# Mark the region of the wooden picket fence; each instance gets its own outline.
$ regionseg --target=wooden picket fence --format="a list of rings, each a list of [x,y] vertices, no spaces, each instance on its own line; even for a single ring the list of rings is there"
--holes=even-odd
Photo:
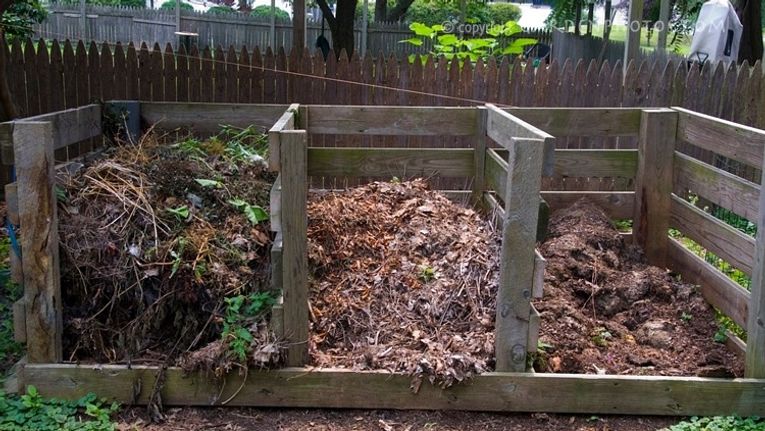
[[[501,106],[540,107],[651,107],[678,106],[755,127],[765,128],[765,104],[760,103],[763,97],[763,72],[761,63],[725,66],[721,64],[687,68],[686,64],[660,61],[631,63],[624,72],[621,63],[556,61],[538,68],[526,67],[520,60],[459,65],[441,58],[426,57],[411,63],[405,58],[372,56],[335,59],[332,53],[326,63],[321,55],[304,50],[301,58],[292,53],[229,48],[186,53],[183,48],[176,52],[168,44],[163,51],[157,44],[153,48],[90,43],[51,42],[49,50],[45,41],[41,39],[36,45],[31,41],[4,46],[10,56],[7,73],[13,95],[23,117],[114,99],[149,101],[387,105],[474,105],[489,102]],[[615,148],[635,148],[635,138],[614,136],[591,138],[558,136],[558,148],[602,149]],[[470,144],[453,137],[419,137],[396,144],[419,147],[462,147]],[[369,145],[365,142],[330,135],[315,139],[315,145],[328,146]],[[571,183],[571,189],[628,189],[632,184],[598,184],[591,181],[586,184]],[[734,173],[759,182],[759,173],[748,168],[733,168]],[[705,155],[691,150],[685,150],[703,159]]]

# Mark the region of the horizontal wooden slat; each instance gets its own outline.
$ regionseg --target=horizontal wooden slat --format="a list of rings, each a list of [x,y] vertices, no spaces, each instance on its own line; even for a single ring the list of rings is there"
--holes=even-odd
[[[553,174],[554,167],[555,147],[555,138],[550,134],[491,104],[486,104],[487,118],[486,130],[487,136],[496,142],[505,149],[509,149],[513,143],[513,139],[522,138],[533,140],[538,140],[540,145],[544,146],[543,164],[542,171],[544,175],[549,176]]]
[[[521,119],[554,136],[637,136],[639,131],[641,110],[637,108],[504,108],[504,110]]]
[[[281,174],[279,174],[274,182],[270,192],[270,229],[274,232],[282,232],[281,221]]]
[[[570,177],[611,177],[634,178],[637,170],[637,150],[602,150],[580,149],[556,149],[554,160],[554,175]],[[500,158],[507,158],[507,150],[497,149],[496,151]]]
[[[382,148],[308,148],[308,175],[313,176],[378,177],[395,177],[409,178],[415,176],[469,177],[474,176],[473,149],[454,149]]]
[[[181,369],[171,368],[165,372],[162,399],[164,405],[217,405],[238,392],[227,405],[240,406],[394,409],[434,409],[521,412],[548,412],[604,414],[644,414],[682,416],[695,415],[765,415],[765,381],[752,379],[718,379],[687,377],[594,375],[511,373],[486,373],[444,390],[425,381],[416,393],[410,387],[412,377],[388,372],[362,372],[295,368],[272,371],[251,371],[246,376],[236,372],[229,375],[224,383],[199,375],[187,376]],[[159,371],[157,367],[103,365],[83,366],[58,364],[54,365],[27,365],[23,371],[23,384],[36,386],[43,396],[75,399],[90,392],[125,403],[147,404]]]
[[[732,227],[677,196],[672,196],[670,225],[675,228],[702,246],[747,274],[751,276],[754,259],[755,243],[754,238],[747,235]]]
[[[378,135],[425,135],[458,136],[474,135],[477,130],[477,108],[463,107],[371,106],[335,106],[309,105],[306,128],[310,134],[355,134]]]
[[[485,163],[484,182],[487,190],[496,192],[498,196],[505,196],[507,177],[508,164],[506,160],[507,152],[504,150],[504,157],[497,152],[497,150],[492,149],[488,149]]]
[[[25,122],[51,122],[53,126],[53,140],[54,150],[62,148],[101,135],[102,129],[101,106],[97,104],[93,104],[82,107],[59,111],[0,124],[0,156],[4,165],[12,165],[14,161],[12,137],[14,127],[18,127]]]
[[[749,220],[755,220],[758,212],[759,185],[753,183],[684,154],[675,151],[674,176],[674,192],[682,197],[686,189],[700,196]]]
[[[676,272],[681,274],[683,281],[699,285],[702,294],[709,303],[717,308],[724,314],[730,317],[734,322],[742,327],[746,328],[746,323],[750,296],[749,292],[712,266],[694,254],[675,239],[670,238],[670,247],[669,251],[670,267]]]
[[[251,125],[255,125],[268,131],[290,105],[246,104],[206,103],[150,102],[143,102],[140,109],[142,120],[150,125],[156,125],[157,129],[170,130],[179,128],[188,129],[200,134],[213,134],[219,132],[222,125],[231,125],[237,127],[247,127]]]
[[[634,192],[629,191],[623,192],[618,192],[564,191],[541,191],[542,198],[549,204],[551,211],[554,211],[566,208],[582,198],[586,198],[593,203],[603,209],[606,214],[612,219],[631,219],[633,215],[634,199]]]
[[[678,133],[678,138],[699,147],[754,167],[759,168],[763,165],[763,151],[765,147],[765,131],[681,108],[672,107],[679,112]]]

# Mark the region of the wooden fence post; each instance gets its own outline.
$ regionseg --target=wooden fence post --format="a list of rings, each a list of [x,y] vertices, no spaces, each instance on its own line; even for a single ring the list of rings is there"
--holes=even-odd
[[[29,363],[54,363],[62,361],[62,301],[60,289],[58,238],[54,167],[54,131],[52,122],[17,122],[13,134],[18,195],[24,197],[18,202],[21,230],[22,261],[26,307],[27,358]]]
[[[304,366],[308,361],[309,314],[308,303],[307,236],[307,147],[307,132],[303,130],[287,130],[280,133],[281,197],[281,223],[283,238],[282,262],[283,274],[284,323],[283,329],[289,343],[287,358],[287,366]]]
[[[473,139],[474,159],[474,164],[475,170],[473,179],[472,196],[471,196],[473,204],[478,207],[483,206],[483,195],[485,187],[485,182],[484,178],[485,172],[485,162],[487,146],[486,144],[487,138],[487,110],[483,107],[477,107],[477,124],[476,133]]]
[[[642,110],[638,150],[638,165],[635,182],[635,200],[633,222],[633,236],[635,243],[642,247],[650,264],[661,267],[666,267],[669,242],[668,236],[673,178],[674,151],[677,131],[678,114],[670,109]]]
[[[759,200],[758,213],[756,222],[758,227],[752,277],[750,302],[748,307],[746,353],[745,370],[745,378],[765,378],[765,227],[765,193],[762,192],[762,188],[765,183],[765,170],[763,170]]]
[[[509,157],[503,226],[499,285],[497,298],[495,351],[496,355],[496,372],[526,372],[526,362],[534,268],[536,238],[542,170],[544,157],[544,142],[538,139],[512,138],[509,148]]]

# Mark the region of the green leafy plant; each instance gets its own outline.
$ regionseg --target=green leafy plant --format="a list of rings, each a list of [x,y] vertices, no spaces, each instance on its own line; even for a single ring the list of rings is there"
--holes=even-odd
[[[454,33],[448,32],[442,23],[429,26],[423,23],[415,22],[410,25],[410,29],[414,33],[413,37],[400,41],[400,43],[406,43],[416,46],[423,46],[426,40],[431,40],[433,44],[432,54],[436,56],[443,56],[449,60],[456,58],[460,60],[469,59],[474,62],[480,59],[486,60],[490,57],[500,57],[506,55],[513,55],[522,54],[525,46],[536,43],[536,39],[528,38],[519,38],[515,36],[523,31],[522,27],[512,20],[505,23],[486,26],[487,37],[463,38]],[[410,61],[414,61],[415,56],[410,56]]]
[[[509,3],[492,3],[488,5],[489,11],[489,16],[492,23],[504,23],[510,21],[517,21],[521,18],[522,14],[520,7],[515,4]]]
[[[225,298],[226,309],[223,324],[222,339],[227,344],[229,353],[238,361],[244,363],[248,355],[253,338],[249,330],[247,329],[250,324],[258,320],[263,313],[268,310],[269,307],[275,303],[275,297],[269,292],[258,292],[247,295],[241,295]]]
[[[167,0],[161,4],[160,9],[167,10],[174,10],[176,7],[176,1],[174,0]],[[180,2],[180,9],[183,10],[192,11],[194,10],[193,6],[189,3],[184,2]]]
[[[229,200],[229,203],[244,214],[248,220],[252,225],[256,225],[263,221],[270,219],[268,213],[261,207],[257,205],[249,203],[241,199],[235,199]]]
[[[208,188],[221,188],[223,185],[220,181],[208,179],[198,178],[196,178],[195,181],[196,182],[203,187]]]
[[[434,268],[426,264],[419,265],[419,273],[418,275],[419,279],[426,283],[436,278],[436,272]]]
[[[691,321],[693,316],[690,314],[686,312],[682,312],[680,318],[683,322],[687,322],[686,323]]]
[[[111,421],[111,416],[119,410],[119,405],[115,403],[108,403],[103,399],[98,399],[96,395],[91,393],[75,401],[67,401],[55,399],[44,399],[34,386],[29,386],[26,393],[20,396],[10,396],[0,392],[0,430],[9,431],[24,431],[28,430],[43,431],[116,431],[116,424]]]
[[[275,8],[275,13],[272,13],[271,6],[267,5],[256,6],[251,12],[250,15],[254,17],[265,18],[271,18],[272,15],[275,15],[276,20],[279,21],[286,22],[290,21],[290,17],[288,12],[280,8]]]
[[[190,211],[188,206],[187,205],[183,205],[178,207],[172,208],[167,208],[166,211],[175,216],[180,220],[183,221],[183,220],[187,220],[190,214]]]
[[[591,338],[594,344],[599,347],[607,347],[610,339],[613,338],[612,334],[604,328],[600,327],[596,327],[592,332]]]
[[[722,325],[720,325],[718,329],[715,333],[713,337],[713,340],[718,343],[725,343],[728,339],[726,327]]]
[[[765,429],[765,422],[762,418],[756,417],[743,418],[736,416],[717,416],[713,417],[694,417],[659,431],[761,431]]]
[[[183,261],[183,256],[187,242],[186,238],[181,237],[178,241],[178,250],[171,249],[169,253],[173,259],[172,263],[172,267],[170,277],[171,278],[176,274],[180,267]]]

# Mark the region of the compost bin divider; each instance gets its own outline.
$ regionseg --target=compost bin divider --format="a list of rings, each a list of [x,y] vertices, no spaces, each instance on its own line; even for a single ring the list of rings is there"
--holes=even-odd
[[[642,247],[649,263],[666,269],[668,256],[668,235],[672,187],[674,150],[677,131],[677,112],[670,109],[656,109],[642,111],[638,156],[638,163],[635,188],[635,200],[633,222],[633,240]]]
[[[756,221],[758,228],[756,239],[756,244],[754,264],[754,271],[751,284],[751,297],[749,303],[747,334],[747,343],[745,369],[745,376],[752,378],[765,378],[765,227],[765,194],[760,188],[759,209]],[[765,155],[763,159],[761,184],[765,183]],[[761,152],[765,151],[765,145],[762,145]]]

